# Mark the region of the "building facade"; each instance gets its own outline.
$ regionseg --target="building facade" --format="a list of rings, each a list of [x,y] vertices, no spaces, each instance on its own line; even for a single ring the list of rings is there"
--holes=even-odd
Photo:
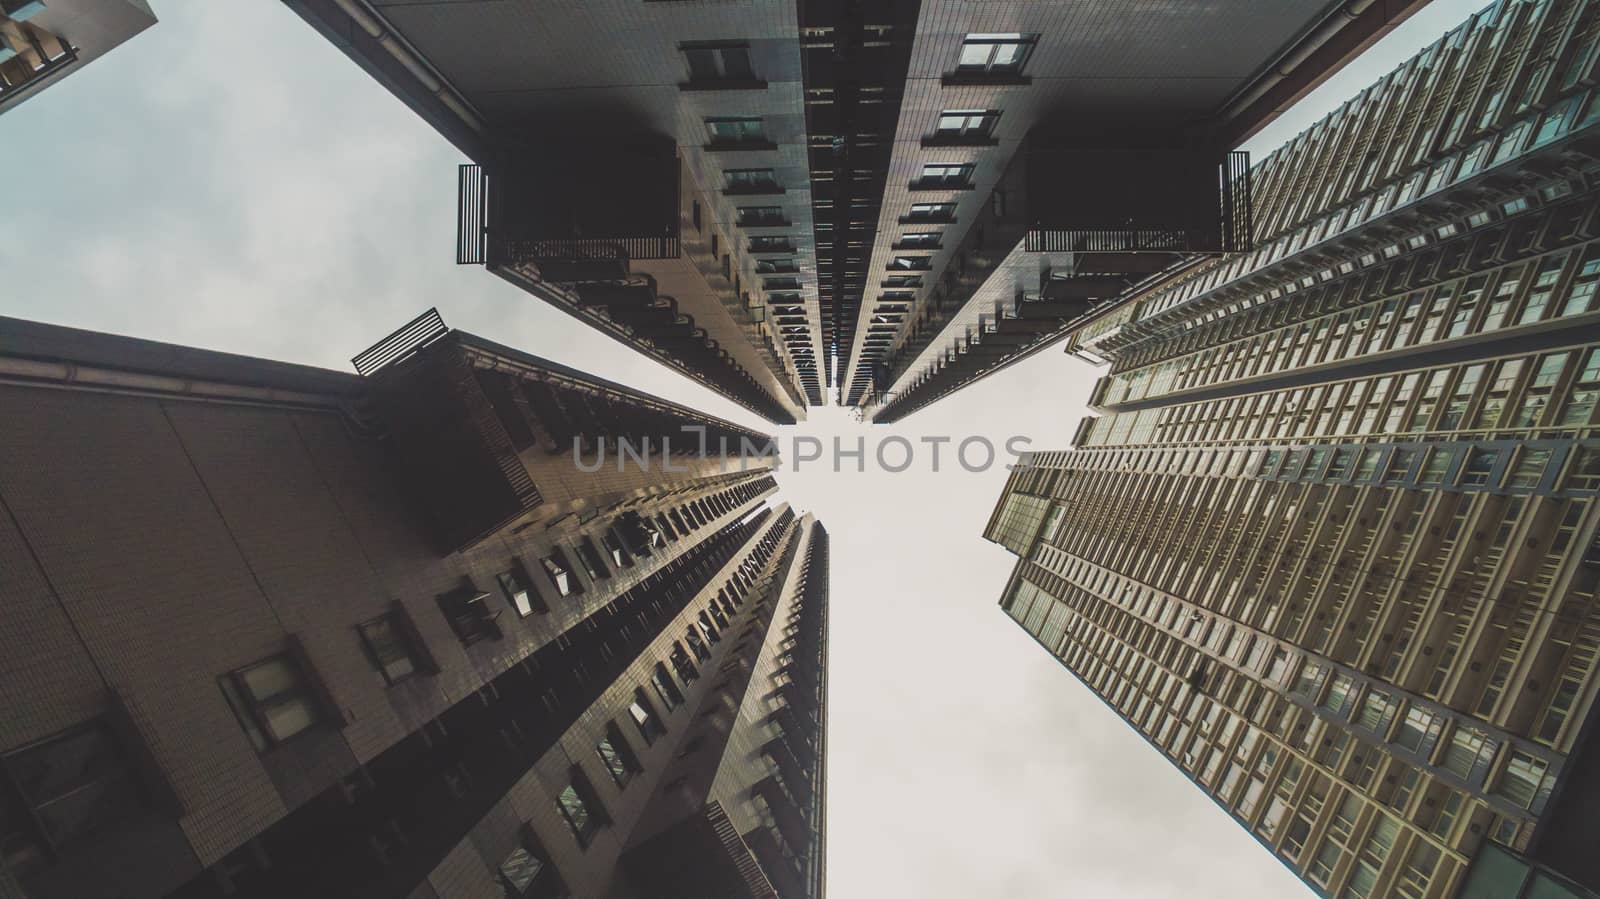
[[[680,828],[701,837],[679,860],[693,873],[737,871],[750,896],[821,896],[808,866],[820,864],[821,700],[827,540],[813,520],[768,504],[776,458],[765,436],[455,330],[428,313],[359,356],[355,375],[0,319],[0,530],[0,600],[8,650],[0,697],[0,896],[54,897],[642,897],[679,895],[656,887],[638,824],[649,814],[653,836]]]
[[[1137,0],[1052,0],[1015,6],[948,0],[697,2],[419,4],[389,0],[283,0],[475,161],[461,172],[457,261],[482,264],[549,303],[684,371],[774,422],[789,424],[836,391],[839,401],[889,421],[975,377],[971,362],[999,363],[1063,337],[1065,321],[1174,261],[1237,249],[1248,239],[1248,191],[1230,147],[1414,10],[1423,0],[1278,0],[1152,10]]]
[[[156,18],[146,0],[5,0],[0,3],[0,115],[156,23]]]
[[[1035,453],[1011,477],[985,535],[1020,557],[1000,606],[1319,895],[1346,897],[1590,896],[1600,885],[1600,867],[1588,845],[1598,798],[1595,739],[1600,569],[1600,439],[1594,410],[1600,395],[1600,132],[1600,3],[1495,2],[1255,167],[1255,250],[1198,263],[1087,316],[1069,339],[1073,353],[1107,365],[1071,450]]]

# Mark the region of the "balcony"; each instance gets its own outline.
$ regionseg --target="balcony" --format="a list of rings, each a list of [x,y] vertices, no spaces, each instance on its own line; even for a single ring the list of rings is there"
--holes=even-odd
[[[41,3],[26,2],[9,7],[0,6],[0,110],[44,83],[51,77],[78,60],[77,50],[67,41],[29,21],[33,13],[43,8]]]

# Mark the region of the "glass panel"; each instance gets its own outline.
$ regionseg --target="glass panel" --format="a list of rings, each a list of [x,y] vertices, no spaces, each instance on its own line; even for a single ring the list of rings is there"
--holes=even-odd
[[[501,863],[500,874],[513,888],[524,892],[544,868],[544,862],[531,854],[528,850],[518,847]]]
[[[262,713],[272,737],[277,741],[282,741],[294,736],[312,726],[316,721],[313,707],[309,701],[301,697],[293,697],[263,708]]]
[[[258,702],[268,700],[280,694],[291,692],[300,688],[300,682],[298,673],[286,658],[279,657],[261,663],[240,671],[238,677],[252,698]]]

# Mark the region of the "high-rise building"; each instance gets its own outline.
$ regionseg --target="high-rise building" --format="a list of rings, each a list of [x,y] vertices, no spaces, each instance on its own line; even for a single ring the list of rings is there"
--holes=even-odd
[[[1592,895],[1600,886],[1600,859],[1591,851],[1600,764],[1596,727],[1600,490],[1600,198],[1600,4],[1583,0],[1494,3],[1255,167],[1255,250],[1196,264],[1093,314],[1070,337],[1073,352],[1108,365],[1070,450],[1034,453],[1010,478],[985,534],[1019,557],[1001,608],[1321,896],[1421,899]]]
[[[0,0],[0,115],[153,25],[157,20],[146,0]]]
[[[0,326],[0,628],[6,648],[0,681],[0,895],[33,899],[287,897],[680,899],[708,895],[809,899],[821,894],[826,535],[811,517],[768,506],[776,457],[765,436],[455,330],[429,312],[356,358],[358,376],[6,319]]]
[[[889,421],[977,376],[976,359],[991,367],[1063,337],[1065,321],[1169,263],[1243,248],[1250,234],[1243,160],[1228,149],[1416,8],[1423,0],[1278,0],[1151,7],[1140,0],[1051,0],[1010,5],[951,0],[688,2],[411,3],[388,0],[283,0],[474,160],[460,172],[457,260],[481,264],[546,301],[690,374],[776,423],[791,422],[832,393]]]

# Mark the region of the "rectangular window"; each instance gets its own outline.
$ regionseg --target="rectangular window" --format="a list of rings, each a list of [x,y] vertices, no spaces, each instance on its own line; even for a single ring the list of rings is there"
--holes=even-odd
[[[669,713],[683,703],[684,699],[664,664],[656,663],[651,679],[652,686],[664,709]]]
[[[725,171],[726,189],[729,193],[766,193],[779,191],[780,187],[776,179],[774,170],[770,168],[756,168],[754,169],[732,169]]]
[[[931,270],[931,257],[925,256],[894,256],[889,267],[894,270]]]
[[[711,144],[718,146],[754,144],[765,144],[767,140],[761,116],[743,116],[741,117],[729,117],[707,118],[705,122],[710,135]]]
[[[287,653],[266,659],[229,673],[218,678],[224,693],[240,724],[258,751],[265,751],[315,726],[323,718],[315,692],[299,661]]]
[[[969,185],[976,165],[963,163],[930,163],[923,166],[922,173],[915,186],[922,188],[961,188]]]
[[[656,739],[667,732],[665,726],[642,688],[636,688],[633,702],[628,707],[629,714],[647,745],[653,744]]]
[[[525,617],[536,612],[549,612],[548,608],[534,588],[531,577],[520,561],[514,560],[510,568],[496,575],[496,582],[503,595],[520,616]]]
[[[369,659],[382,676],[387,684],[394,684],[411,676],[423,667],[419,654],[413,644],[413,636],[407,622],[401,619],[402,612],[393,611],[357,625],[358,632]]]
[[[644,770],[620,729],[613,721],[607,721],[605,729],[605,735],[597,744],[596,750],[604,766],[619,788],[625,788],[635,775]]]
[[[906,217],[905,221],[954,222],[957,207],[957,203],[913,203]]]
[[[553,895],[564,895],[564,890],[554,886],[555,876],[547,860],[541,857],[528,847],[518,845],[500,864],[498,873],[501,885],[510,897],[543,897],[551,894],[546,890],[553,888],[558,891]],[[536,893],[531,890],[537,881],[540,888]],[[542,881],[540,875],[545,875],[547,871],[552,871]],[[547,888],[545,880],[553,881]]]
[[[1441,766],[1473,784],[1480,780],[1498,746],[1496,742],[1488,739],[1483,733],[1464,727],[1457,727],[1441,761]]]
[[[633,558],[624,545],[622,540],[614,528],[607,530],[602,536],[602,542],[614,566],[619,569],[633,566]]]
[[[1537,815],[1541,813],[1553,787],[1554,775],[1549,772],[1548,762],[1520,751],[1512,751],[1505,771],[1495,792],[1523,808],[1527,808]]]
[[[452,629],[464,645],[470,645],[485,639],[500,639],[503,635],[496,621],[499,612],[490,612],[485,601],[490,595],[477,590],[470,582],[463,585],[448,593],[437,596],[436,600]]]
[[[764,227],[783,226],[788,224],[781,206],[747,206],[736,208],[736,221],[739,226],[746,227]]]
[[[690,81],[694,83],[713,82],[751,82],[756,80],[748,44],[719,42],[687,44],[682,47],[690,71]]]
[[[556,801],[558,809],[567,823],[580,847],[587,848],[597,833],[609,823],[604,809],[582,769],[574,765],[571,774],[571,783],[561,791]]]
[[[51,851],[132,816],[145,804],[131,766],[104,722],[94,721],[7,753],[0,760],[6,783],[0,784],[0,860],[15,874],[22,877],[48,864]]]
[[[675,641],[669,657],[678,676],[685,684],[691,684],[698,680],[698,670],[681,643]]]
[[[999,117],[999,110],[948,110],[940,113],[935,136],[949,140],[981,140],[989,137]]]
[[[611,577],[611,573],[602,560],[602,556],[590,537],[584,535],[577,544],[577,554],[580,562],[591,581],[597,582]]]
[[[749,240],[749,251],[753,253],[788,253],[795,251],[795,246],[790,238],[782,236],[751,236]]]
[[[918,288],[922,286],[922,277],[918,275],[890,275],[882,282],[882,286],[888,288]],[[901,297],[894,295],[885,295],[883,299],[898,299]],[[907,293],[903,298],[910,299],[911,294]]]
[[[1421,708],[1414,707],[1409,709],[1394,737],[1393,741],[1396,745],[1412,751],[1425,760],[1429,757],[1442,729],[1442,723],[1434,713]]]
[[[1037,39],[1037,35],[1018,33],[974,33],[965,35],[957,67],[957,73],[973,75],[1015,75],[1020,73]]]
[[[550,581],[560,596],[565,597],[581,593],[583,589],[573,572],[569,561],[560,547],[552,547],[549,555],[541,558],[541,564]]]
[[[900,235],[898,246],[904,248],[927,248],[938,249],[941,236],[941,232],[912,232]]]

